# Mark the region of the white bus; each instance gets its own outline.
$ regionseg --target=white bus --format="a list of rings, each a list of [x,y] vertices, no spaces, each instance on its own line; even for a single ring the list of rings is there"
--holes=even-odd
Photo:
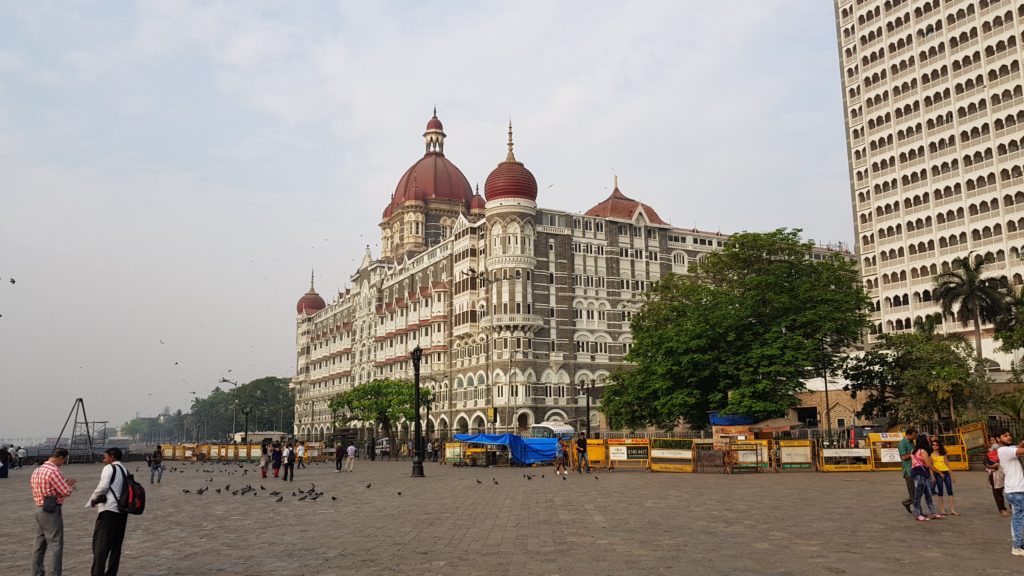
[[[529,434],[531,438],[557,438],[572,439],[576,433],[573,427],[562,422],[543,422],[531,426]]]

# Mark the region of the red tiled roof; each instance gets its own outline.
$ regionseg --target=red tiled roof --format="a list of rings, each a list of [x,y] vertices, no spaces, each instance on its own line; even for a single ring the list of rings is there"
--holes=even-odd
[[[586,212],[584,215],[630,221],[638,209],[642,211],[649,222],[654,224],[667,225],[650,206],[627,197],[616,187],[609,197]]]

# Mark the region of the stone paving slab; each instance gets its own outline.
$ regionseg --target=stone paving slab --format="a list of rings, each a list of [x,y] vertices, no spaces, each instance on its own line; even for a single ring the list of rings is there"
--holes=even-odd
[[[778,575],[863,574],[998,575],[1024,572],[1024,557],[1011,557],[1008,521],[997,514],[983,472],[956,472],[960,517],[918,523],[898,504],[906,490],[897,473],[702,475],[621,471],[556,477],[551,468],[456,468],[427,463],[425,479],[411,479],[409,462],[358,462],[353,473],[335,473],[327,463],[298,470],[295,483],[265,479],[236,465],[169,463],[162,485],[149,487],[146,514],[130,518],[121,565],[121,575],[270,575],[293,576],[336,574],[397,575],[562,575],[683,574]],[[0,526],[0,576],[29,574],[34,528],[28,478],[32,470],[25,467],[0,482],[4,516]],[[95,511],[81,507],[98,480],[98,465],[66,465],[64,472],[82,483],[65,505],[65,575],[88,574]],[[298,501],[291,491],[309,490],[311,483],[324,493],[317,501]],[[255,487],[255,493],[231,495],[248,483]],[[148,472],[142,464],[136,478],[148,483]],[[194,491],[208,485],[211,489],[198,497]],[[284,492],[279,503],[270,491]]]

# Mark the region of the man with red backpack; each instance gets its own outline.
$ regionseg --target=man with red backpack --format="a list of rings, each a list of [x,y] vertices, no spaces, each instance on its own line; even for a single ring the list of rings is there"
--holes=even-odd
[[[103,452],[103,466],[99,483],[94,491],[90,500],[90,506],[98,508],[98,515],[93,534],[93,559],[91,576],[117,576],[121,551],[126,528],[127,512],[120,509],[118,501],[125,489],[128,474],[121,461],[123,456],[120,448],[112,447]]]

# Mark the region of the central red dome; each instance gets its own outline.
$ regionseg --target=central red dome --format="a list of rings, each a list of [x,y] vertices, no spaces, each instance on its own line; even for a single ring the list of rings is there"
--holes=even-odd
[[[441,153],[433,152],[427,154],[408,169],[401,178],[385,212],[385,218],[407,201],[446,200],[460,202],[468,207],[473,197],[471,185],[461,171]]]
[[[408,202],[422,202],[434,200],[443,200],[462,203],[468,210],[473,197],[473,191],[468,181],[461,171],[443,155],[443,146],[445,136],[441,122],[437,117],[436,110],[428,122],[424,134],[426,149],[425,155],[408,169],[401,178],[383,215],[385,219],[390,218],[394,211]]]

